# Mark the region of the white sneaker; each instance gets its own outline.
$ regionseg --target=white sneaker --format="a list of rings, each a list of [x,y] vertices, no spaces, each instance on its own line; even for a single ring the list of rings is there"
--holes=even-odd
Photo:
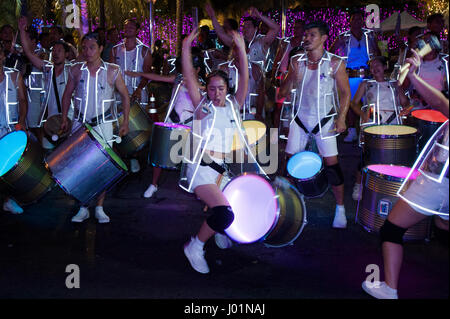
[[[357,138],[356,129],[351,127],[349,128],[348,129],[348,133],[346,137],[344,138],[344,142],[352,142],[357,140]]]
[[[89,218],[89,211],[87,207],[85,207],[81,206],[77,214],[72,218],[72,222],[82,222],[87,219]]]
[[[42,147],[47,150],[51,150],[55,148],[55,145],[49,142],[49,140],[45,137],[43,137],[42,140]]]
[[[140,171],[140,166],[138,160],[134,159],[131,159],[130,162],[131,169],[132,173],[136,173]]]
[[[158,188],[154,185],[152,183],[144,193],[143,195],[145,198],[149,198],[153,196],[153,195],[157,190]]]
[[[364,291],[373,297],[377,299],[398,299],[398,297],[397,290],[390,287],[384,282],[373,282],[375,283],[365,281],[362,283],[362,287]]]
[[[347,222],[346,216],[345,213],[345,207],[344,209],[337,207],[336,207],[334,220],[333,221],[332,227],[335,228],[346,228]]]
[[[355,184],[353,188],[353,191],[352,196],[353,200],[358,201],[361,199],[362,193],[362,185],[360,184]]]
[[[193,268],[198,272],[204,274],[209,273],[209,268],[207,263],[204,257],[204,250],[198,246],[196,246],[194,240],[196,240],[192,237],[190,242],[185,244],[184,249],[184,253]]]
[[[215,236],[215,242],[218,247],[222,249],[227,249],[233,246],[233,242],[228,238],[228,236],[218,233],[216,233]]]
[[[21,214],[23,213],[23,209],[18,205],[19,204],[12,199],[10,197],[8,200],[3,203],[3,209],[4,211],[8,211],[14,214]]]
[[[109,223],[110,221],[110,219],[105,213],[102,206],[97,206],[95,209],[95,216],[98,220],[99,223]]]

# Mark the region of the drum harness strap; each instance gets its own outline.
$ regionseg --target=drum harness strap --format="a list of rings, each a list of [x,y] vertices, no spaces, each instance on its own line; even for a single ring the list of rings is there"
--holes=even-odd
[[[319,123],[314,127],[312,131],[308,131],[298,116],[295,116],[295,121],[299,127],[305,131],[308,135],[308,143],[306,147],[306,149],[308,149],[312,148],[313,143],[313,136],[317,134],[319,131],[319,129],[327,124],[331,118],[329,117],[324,117],[320,122],[320,126]],[[331,115],[333,111],[331,110],[328,115]]]

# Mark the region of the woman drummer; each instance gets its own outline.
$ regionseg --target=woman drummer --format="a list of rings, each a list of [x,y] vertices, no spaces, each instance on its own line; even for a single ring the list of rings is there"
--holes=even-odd
[[[191,100],[184,81],[183,80],[180,57],[178,57],[175,62],[176,74],[166,75],[162,75],[154,73],[148,73],[125,71],[125,75],[133,77],[143,77],[151,81],[164,82],[174,84],[168,110],[164,122],[174,123],[191,126],[193,114],[195,108]],[[192,51],[192,61],[195,72],[199,82],[199,86],[203,88],[204,82],[204,65],[200,53],[195,50],[199,49],[193,46]],[[152,182],[146,190],[143,195],[144,198],[150,198],[158,189],[158,182],[163,168],[155,166],[153,170]]]
[[[213,236],[222,233],[232,223],[234,216],[229,203],[216,183],[217,179],[220,175],[219,171],[213,168],[224,164],[226,155],[230,153],[234,134],[237,130],[242,138],[241,124],[239,111],[244,104],[247,92],[249,75],[247,65],[247,59],[244,40],[237,32],[232,32],[233,42],[238,52],[239,66],[245,66],[239,68],[239,84],[235,95],[227,95],[228,89],[228,77],[223,71],[214,71],[207,76],[206,83],[206,96],[202,96],[191,58],[191,44],[198,34],[196,28],[190,35],[184,39],[182,49],[182,73],[193,105],[197,106],[194,112],[191,134],[193,149],[188,155],[189,159],[185,157],[180,178],[180,186],[188,192],[192,192],[209,207],[209,216],[203,223],[198,232],[184,247],[184,252],[192,267],[200,273],[209,273],[209,268],[204,256],[204,243]],[[216,238],[216,243],[222,248],[227,247],[227,237],[222,235]]]
[[[397,291],[400,272],[403,259],[403,236],[407,229],[421,221],[429,215],[435,215],[445,221],[448,231],[449,206],[448,149],[449,125],[448,120],[428,142],[428,147],[420,154],[407,178],[398,191],[400,199],[397,201],[380,230],[380,235],[384,265],[385,282],[378,281],[372,282],[364,281],[362,285],[363,290],[377,299],[398,299]],[[413,52],[413,57],[406,59],[411,65],[408,76],[423,99],[445,115],[449,117],[449,100],[439,91],[426,82],[419,76],[415,72],[420,64],[420,57],[417,52]],[[418,167],[418,175],[414,180],[409,177]]]
[[[401,108],[405,109],[409,106],[409,101],[402,88],[397,85],[397,80],[389,80],[385,78],[385,72],[387,68],[386,61],[383,56],[377,56],[372,58],[369,62],[370,71],[374,79],[366,79],[361,82],[350,104],[351,109],[361,118],[361,127],[369,125],[390,125],[394,124],[401,125]],[[361,161],[356,174],[356,180],[353,189],[352,197],[355,201],[360,199],[362,190],[361,179]],[[363,101],[363,107],[360,106]]]

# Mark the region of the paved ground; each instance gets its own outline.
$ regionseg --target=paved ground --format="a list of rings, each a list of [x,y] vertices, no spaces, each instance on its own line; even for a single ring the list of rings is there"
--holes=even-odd
[[[321,198],[306,201],[308,224],[293,245],[280,248],[268,248],[262,243],[235,246],[227,250],[221,250],[211,241],[206,244],[206,257],[211,269],[211,274],[201,275],[192,270],[183,254],[182,246],[199,227],[205,215],[202,211],[203,206],[194,196],[183,191],[177,185],[178,172],[164,172],[160,189],[152,200],[140,197],[151,179],[152,167],[144,167],[140,173],[129,176],[109,194],[104,208],[111,218],[111,223],[101,225],[92,217],[80,225],[71,223],[70,219],[78,208],[75,202],[56,187],[37,203],[27,207],[23,215],[14,215],[4,212],[0,214],[0,298],[20,299],[25,298],[90,298],[201,299],[371,299],[360,288],[367,275],[366,266],[370,264],[383,265],[377,236],[368,232],[354,222],[357,204],[351,198],[351,190],[354,180],[354,173],[358,160],[358,149],[356,145],[340,143],[340,159],[345,173],[346,201],[349,228],[335,231],[331,226],[335,203],[331,191]],[[432,235],[430,242],[406,243],[405,256],[399,287],[400,298],[447,299],[449,295],[449,246]],[[69,264],[78,265],[80,272],[80,289],[66,288],[66,280],[70,274],[65,271]]]

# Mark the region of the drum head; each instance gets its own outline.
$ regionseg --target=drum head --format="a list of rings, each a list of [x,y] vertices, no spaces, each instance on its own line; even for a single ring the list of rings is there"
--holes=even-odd
[[[128,169],[126,165],[118,155],[118,154],[113,151],[113,150],[103,139],[97,132],[95,132],[91,126],[87,124],[85,124],[89,131],[92,135],[102,147],[114,162],[127,172],[129,170]]]
[[[65,137],[69,135],[72,130],[72,122],[69,118],[69,121],[68,119],[69,127],[64,134],[61,130],[60,132],[60,128],[62,121],[62,116],[61,114],[57,114],[48,118],[44,124],[44,130],[45,132],[48,136],[57,135],[60,137]]]
[[[417,134],[417,129],[413,127],[402,125],[376,125],[372,126],[366,127],[362,130],[366,133],[376,135],[396,136],[403,135]]]
[[[243,125],[246,135],[248,139],[249,146],[255,144],[262,138],[266,135],[266,125],[262,122],[254,120],[247,120],[243,121]],[[233,139],[232,150],[238,150],[243,147],[237,132],[235,132]]]
[[[225,231],[234,241],[241,243],[251,243],[257,241],[267,234],[276,220],[278,211],[278,205],[275,191],[269,182],[257,175],[247,174],[235,178],[225,186],[223,192],[233,210],[234,215],[234,219],[232,223]]]
[[[413,117],[422,120],[430,122],[440,123],[444,123],[447,119],[441,112],[434,110],[416,110],[411,113]]]
[[[13,168],[22,156],[26,148],[28,139],[27,134],[23,131],[15,131],[8,134],[0,139],[0,177],[4,175]]]
[[[173,123],[157,122],[153,123],[155,126],[159,126],[164,127],[168,129],[177,129],[190,130],[190,127],[185,125]]]
[[[297,153],[289,159],[287,166],[288,173],[293,177],[299,179],[308,179],[314,176],[319,172],[322,167],[322,160],[320,156],[316,153],[307,151]]]
[[[411,170],[411,167],[393,165],[381,164],[373,164],[375,165],[371,165],[367,166],[367,169],[380,175],[389,176],[397,178],[402,180],[407,177],[407,176]],[[415,178],[418,174],[418,172],[417,171],[412,174],[411,178]]]

